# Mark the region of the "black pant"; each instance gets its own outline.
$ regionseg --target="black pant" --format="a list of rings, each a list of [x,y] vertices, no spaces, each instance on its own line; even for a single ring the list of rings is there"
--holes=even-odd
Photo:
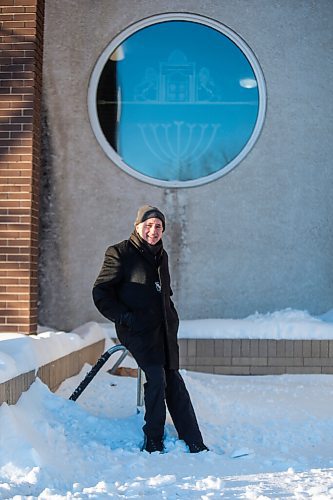
[[[144,386],[145,411],[145,424],[142,429],[146,435],[156,438],[162,438],[164,433],[164,428],[166,417],[166,404],[178,434],[179,438],[188,443],[202,443],[202,437],[188,391],[182,378],[178,370],[170,370],[160,365],[155,365],[142,368],[146,377],[146,382]]]

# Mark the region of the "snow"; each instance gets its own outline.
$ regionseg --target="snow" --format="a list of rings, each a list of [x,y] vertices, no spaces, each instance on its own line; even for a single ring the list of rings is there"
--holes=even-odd
[[[143,415],[136,412],[136,379],[112,376],[102,369],[76,402],[69,401],[68,397],[83,378],[90,366],[86,366],[80,375],[66,381],[54,395],[38,379],[14,406],[1,405],[0,410],[0,498],[31,499],[141,498],[146,496],[153,499],[208,499],[217,497],[259,499],[284,497],[326,499],[333,498],[333,460],[332,449],[333,419],[331,410],[333,402],[333,375],[295,375],[254,377],[241,377],[182,372],[193,401],[205,440],[211,451],[194,455],[188,454],[183,442],[177,440],[174,429],[169,418],[166,428],[166,454],[150,454],[138,451],[142,440]],[[244,453],[249,453],[241,458],[232,458]]]
[[[241,338],[242,339],[283,339],[294,340],[319,339],[323,340],[333,339],[333,311],[330,311],[319,317],[313,317],[308,312],[289,309],[272,313],[262,314],[256,313],[244,319],[214,319],[190,320],[180,321],[179,338],[209,338],[216,339],[220,338],[229,339]]]
[[[3,403],[0,408],[0,499],[20,500],[134,498],[169,499],[209,499],[218,497],[256,500],[288,498],[325,500],[333,498],[333,375],[292,375],[247,377],[218,375],[181,371],[191,396],[205,441],[211,451],[190,455],[184,443],[178,440],[172,422],[168,417],[165,436],[166,454],[141,452],[143,413],[136,413],[136,378],[111,376],[107,371],[114,362],[110,359],[75,403],[67,399],[91,367],[87,364],[79,375],[65,381],[54,395],[38,378],[13,407]],[[332,311],[317,319],[299,311],[286,310],[266,315],[256,314],[244,320],[215,320],[182,322],[183,334],[187,331],[202,338],[219,334],[219,327],[224,325],[234,338],[253,333],[255,326],[268,338],[284,338],[288,334],[301,338],[332,338]],[[114,331],[110,325],[89,323],[68,334],[42,328],[36,338],[7,338],[0,342],[0,371],[3,375],[35,367],[36,362],[44,362],[70,349],[75,350]]]
[[[107,338],[107,334],[104,328],[96,322],[90,322],[68,333],[47,328],[39,328],[39,333],[36,335],[20,335],[0,334],[0,383],[4,382],[21,374],[26,373],[32,370],[38,370],[39,367],[100,340]]]

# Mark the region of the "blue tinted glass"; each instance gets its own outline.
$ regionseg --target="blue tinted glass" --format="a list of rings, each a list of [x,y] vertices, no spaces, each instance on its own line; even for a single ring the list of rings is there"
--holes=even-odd
[[[257,81],[251,65],[241,49],[224,34],[206,25],[187,21],[169,21],[152,25],[137,31],[125,40],[111,55],[102,72],[97,91],[97,106],[99,119],[104,135],[117,153],[128,166],[146,176],[163,181],[188,181],[208,176],[226,167],[243,149],[253,133],[258,115],[259,97]]]

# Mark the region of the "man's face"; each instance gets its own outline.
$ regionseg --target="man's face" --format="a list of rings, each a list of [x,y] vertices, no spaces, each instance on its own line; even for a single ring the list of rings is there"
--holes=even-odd
[[[162,237],[163,231],[163,225],[161,220],[157,218],[149,218],[136,226],[136,230],[143,240],[152,245],[154,245],[159,242]]]

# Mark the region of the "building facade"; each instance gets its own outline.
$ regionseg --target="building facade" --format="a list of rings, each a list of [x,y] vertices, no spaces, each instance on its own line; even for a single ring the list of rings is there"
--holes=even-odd
[[[333,233],[331,188],[333,179],[332,158],[332,99],[331,95],[333,4],[328,0],[288,0],[268,2],[261,0],[207,0],[133,1],[45,0],[43,58],[43,129],[39,275],[39,322],[60,329],[70,329],[89,320],[104,321],[92,304],[91,288],[100,268],[106,247],[130,236],[138,206],[147,203],[157,205],[166,214],[167,226],[164,242],[169,255],[175,301],[182,318],[244,317],[257,311],[262,313],[291,307],[319,314],[332,308],[332,259]]]

